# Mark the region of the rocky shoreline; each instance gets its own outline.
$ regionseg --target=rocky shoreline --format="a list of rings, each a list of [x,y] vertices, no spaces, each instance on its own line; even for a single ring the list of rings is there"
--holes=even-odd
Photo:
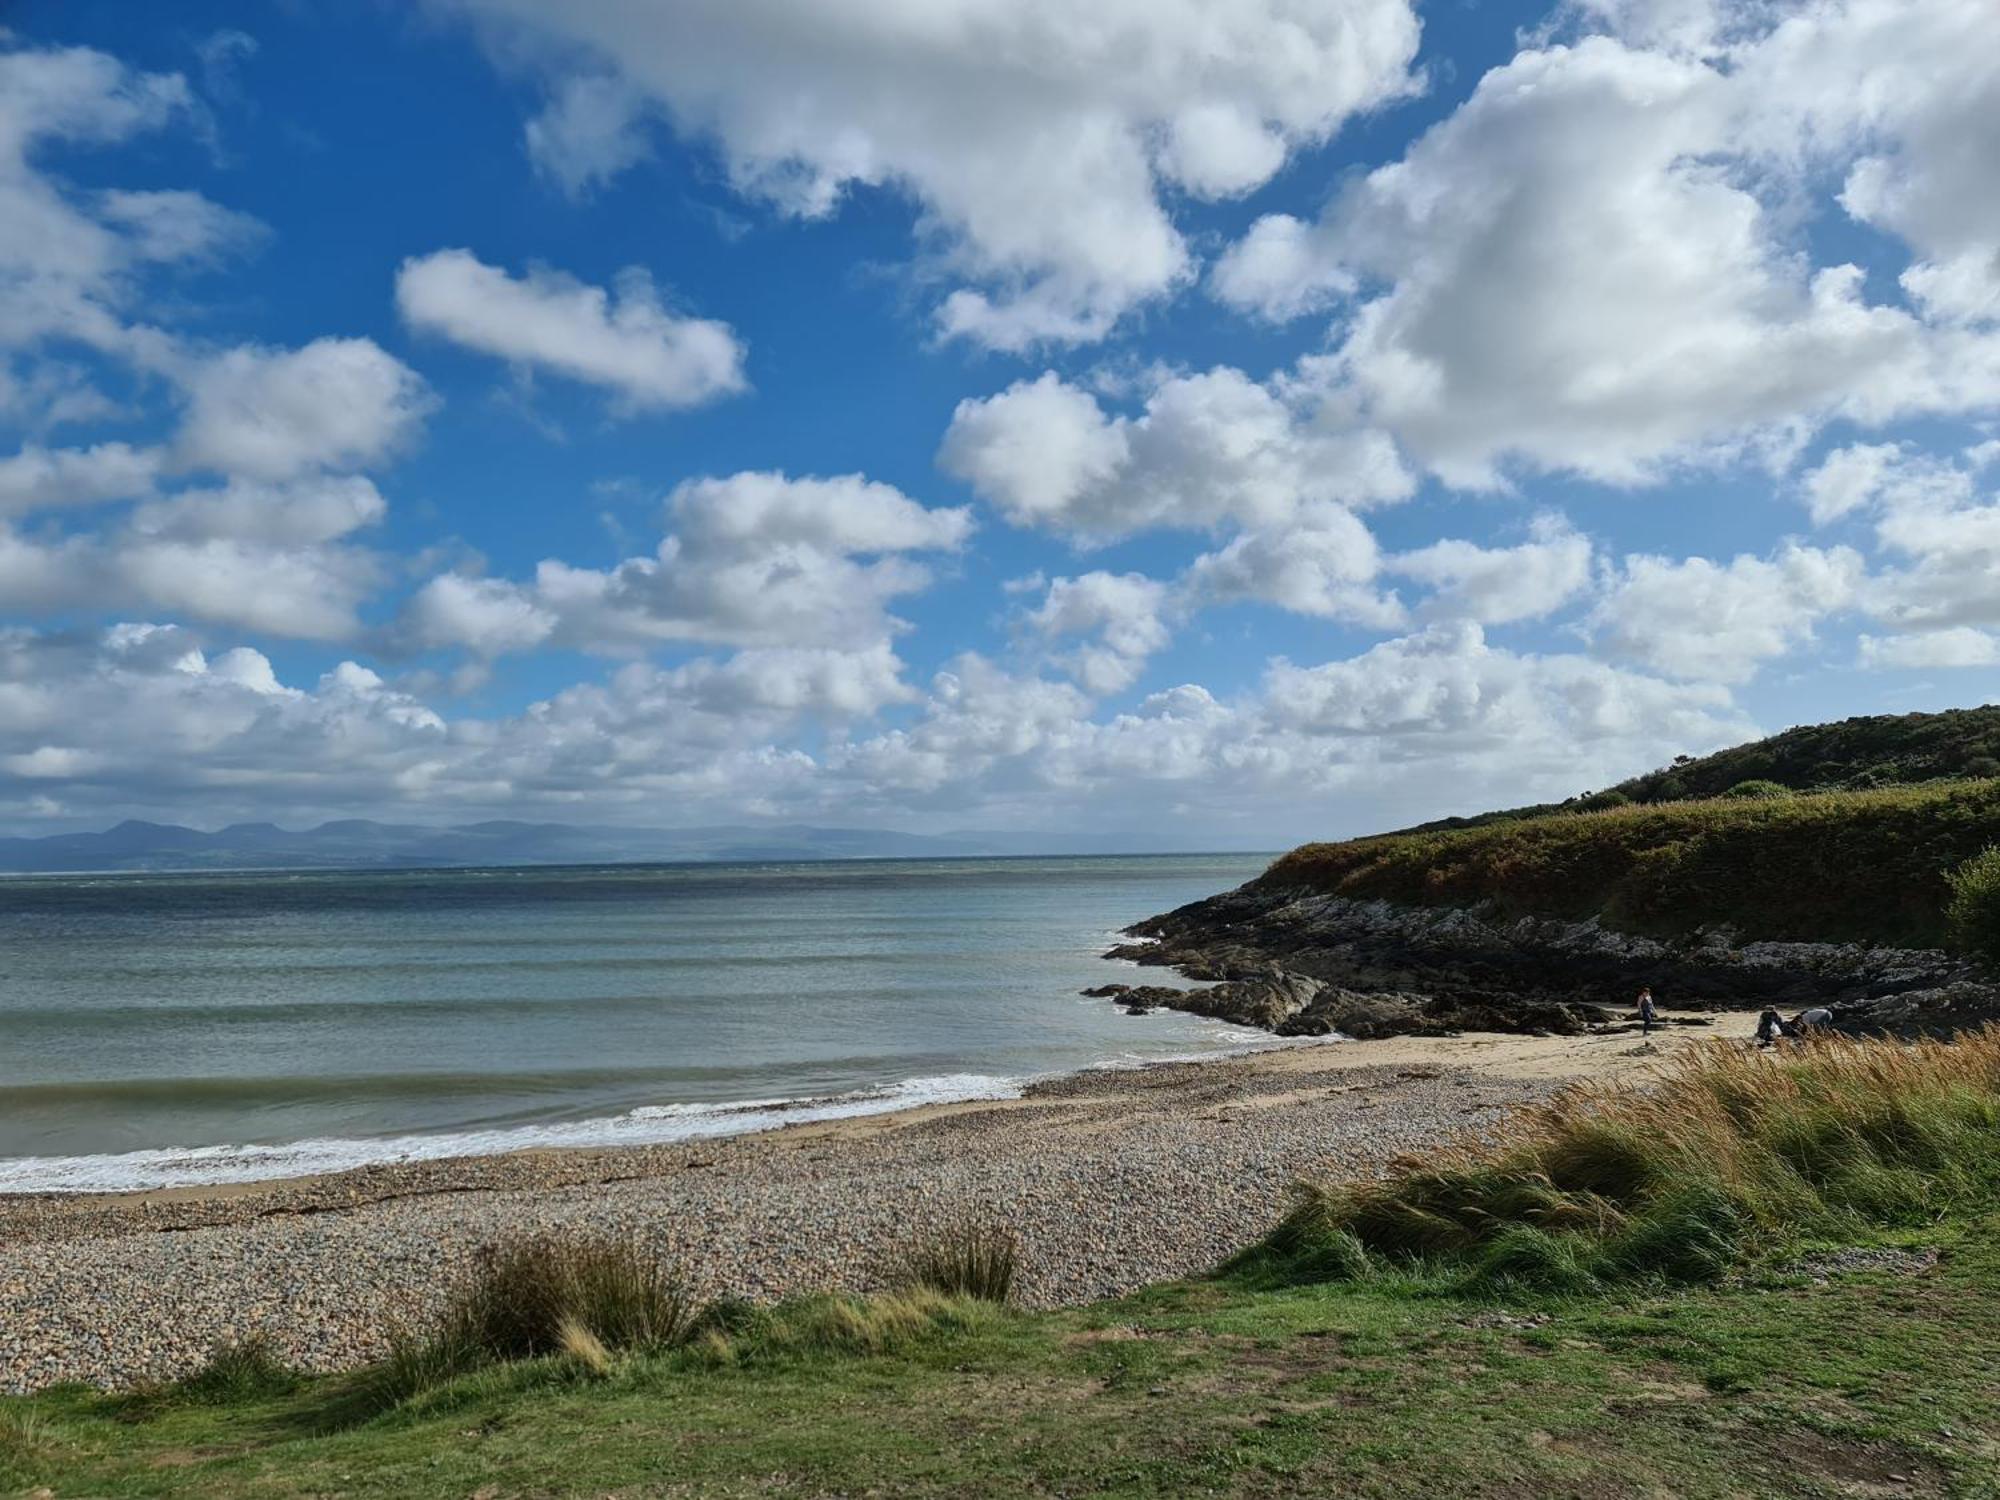
[[[1106,957],[1175,970],[1202,988],[1109,985],[1086,991],[1140,1013],[1157,1007],[1181,1010],[1288,1036],[1438,1036],[1474,1031],[1569,1035],[1626,1025],[1636,990],[1649,985],[1664,1007],[1701,1011],[1832,1006],[1841,1027],[1861,1034],[1953,1031],[2000,1017],[2000,988],[1989,973],[1946,952],[1804,942],[1740,942],[1727,927],[1711,927],[1676,941],[1616,932],[1597,922],[1506,916],[1488,908],[1406,907],[1260,881],[1137,923]]]

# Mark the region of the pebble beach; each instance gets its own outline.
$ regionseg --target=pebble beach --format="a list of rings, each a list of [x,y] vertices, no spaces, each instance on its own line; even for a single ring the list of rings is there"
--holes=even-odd
[[[0,1197],[0,1388],[16,1393],[74,1380],[113,1388],[188,1373],[216,1344],[262,1334],[288,1363],[320,1371],[356,1366],[382,1353],[391,1328],[430,1316],[481,1245],[510,1236],[557,1230],[634,1237],[702,1293],[770,1299],[815,1290],[869,1290],[889,1256],[919,1226],[973,1215],[1012,1226],[1022,1243],[1021,1300],[1033,1307],[1082,1302],[1205,1271],[1273,1225],[1299,1179],[1364,1177],[1396,1157],[1484,1128],[1572,1079],[1645,1066],[1653,1052],[1616,1037],[1327,1043],[1222,1060],[1078,1074],[1032,1086],[1022,1099],[949,1105],[668,1147],[534,1152],[393,1165],[283,1182],[138,1194]]]

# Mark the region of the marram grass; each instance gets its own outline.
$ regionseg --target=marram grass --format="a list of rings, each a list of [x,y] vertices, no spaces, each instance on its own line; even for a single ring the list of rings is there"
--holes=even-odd
[[[1718,1041],[1687,1050],[1647,1084],[1584,1084],[1518,1113],[1495,1135],[1394,1164],[1385,1178],[1361,1184],[1302,1187],[1299,1203],[1266,1241],[1236,1259],[1228,1269],[1257,1281],[1296,1282],[1354,1279],[1393,1269],[1443,1273],[1468,1284],[1578,1290],[1624,1280],[1698,1281],[1802,1243],[1854,1241],[2000,1204],[2000,1027],[1956,1039],[1900,1045],[1830,1039],[1773,1056]]]

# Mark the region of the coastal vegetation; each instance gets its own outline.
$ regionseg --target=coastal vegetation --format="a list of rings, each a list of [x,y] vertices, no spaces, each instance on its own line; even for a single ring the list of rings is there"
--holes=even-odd
[[[368,1410],[351,1406],[357,1376],[302,1377],[239,1345],[180,1384],[113,1396],[71,1387],[0,1403],[0,1487],[107,1496],[934,1495],[1435,1494],[1975,1495],[2000,1482],[2000,1036],[1987,1032],[1955,1044],[1815,1044],[1777,1057],[1705,1048],[1665,1076],[1656,1094],[1588,1089],[1522,1115],[1494,1140],[1404,1164],[1378,1185],[1316,1190],[1270,1242],[1214,1277],[1044,1314],[910,1284],[866,1296],[692,1308],[669,1275],[610,1241],[525,1240],[490,1255],[442,1316],[485,1354]],[[989,1226],[926,1252],[960,1268],[989,1265],[1011,1244]]]
[[[1543,816],[1560,811],[1594,811],[1637,803],[1651,805],[1736,795],[1867,790],[1944,780],[2000,778],[2000,704],[1941,712],[1856,717],[1830,723],[1796,727],[1776,735],[1700,757],[1677,756],[1670,765],[1597,791],[1579,793],[1565,801],[1442,819],[1411,831],[1464,827]]]
[[[1743,940],[1852,941],[1923,948],[1977,942],[1973,910],[2000,911],[2000,898],[1970,893],[2000,888],[2000,871],[1953,878],[2000,840],[2000,778],[1937,781],[1874,790],[1731,796],[1661,803],[1632,802],[1591,811],[1559,810],[1456,827],[1441,827],[1300,847],[1278,860],[1257,884],[1424,906],[1490,905],[1503,914],[1597,918],[1616,930],[1672,936],[1721,923]]]
[[[1882,1231],[1919,1228],[2000,1204],[2000,1030],[1989,1028],[1959,1039],[1893,1046],[1828,1038],[1779,1063],[1736,1046],[1704,1046],[1684,1052],[1649,1086],[1577,1086],[1516,1114],[1504,1129],[1449,1152],[1399,1164],[1382,1180],[1305,1188],[1299,1205],[1264,1244],[1240,1257],[1235,1268],[1256,1278],[1311,1281],[1419,1271],[1477,1287],[1523,1284],[1575,1292],[1623,1281],[1700,1281],[1815,1243],[1849,1243]]]

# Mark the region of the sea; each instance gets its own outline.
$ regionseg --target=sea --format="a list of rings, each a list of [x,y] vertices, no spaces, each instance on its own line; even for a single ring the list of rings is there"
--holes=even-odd
[[[0,1192],[106,1191],[250,1181],[380,1163],[539,1147],[655,1144],[879,1112],[935,1101],[1012,1097],[1038,1077],[1271,1046],[1266,1035],[1164,1010],[1141,1018],[1078,990],[1140,977],[1101,955],[1126,924],[1253,878],[1270,856],[1229,854],[544,868],[0,876]]]

